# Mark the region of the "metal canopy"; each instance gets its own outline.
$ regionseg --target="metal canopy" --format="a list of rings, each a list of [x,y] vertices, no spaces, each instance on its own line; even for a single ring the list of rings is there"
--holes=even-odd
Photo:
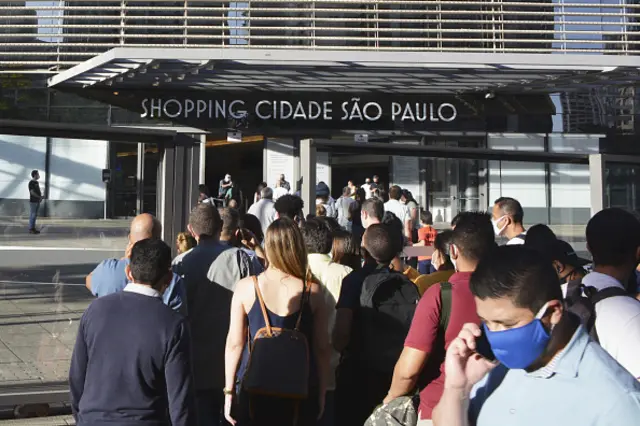
[[[69,139],[89,139],[108,140],[113,142],[134,143],[156,143],[174,146],[195,146],[199,141],[175,131],[168,130],[128,127],[119,127],[46,122],[0,119],[0,134],[8,134],[28,136],[36,136],[57,137]]]
[[[585,164],[589,164],[589,154],[558,153],[546,152],[524,152],[520,151],[476,148],[462,148],[424,145],[379,143],[359,143],[348,141],[312,140],[312,145],[320,151],[326,151],[334,153],[362,155],[364,149],[368,155],[386,155],[416,157],[434,157],[485,160],[495,160],[525,162],[533,162]]]
[[[634,86],[640,82],[640,56],[620,56],[431,52],[403,52],[272,49],[222,48],[203,49],[185,48],[125,48],[113,49],[61,73],[49,79],[49,86],[82,88],[91,87],[119,90],[149,88],[183,90],[250,92],[256,91],[283,92],[397,93],[408,94],[435,93],[453,94],[486,91],[517,93],[546,93],[562,91],[584,91],[595,87]]]

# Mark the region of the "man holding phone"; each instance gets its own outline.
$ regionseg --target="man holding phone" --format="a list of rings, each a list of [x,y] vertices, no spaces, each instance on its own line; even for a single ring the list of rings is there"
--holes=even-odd
[[[475,301],[469,286],[471,276],[481,258],[489,254],[496,246],[491,219],[488,214],[476,212],[464,212],[459,215],[457,225],[453,233],[450,251],[456,270],[447,283],[436,284],[428,289],[422,297],[416,309],[411,327],[406,339],[403,351],[395,367],[392,384],[384,401],[386,404],[399,397],[409,394],[417,388],[421,389],[418,426],[427,426],[432,424],[432,411],[440,399],[445,384],[444,371],[445,349],[455,339],[464,324],[469,322],[480,323],[476,310]]]
[[[605,425],[628,426],[636,425],[640,416],[640,383],[596,343],[592,341],[577,317],[565,310],[556,271],[543,255],[524,246],[503,246],[481,261],[471,279],[471,288],[482,324],[467,323],[448,347],[445,364],[446,376],[443,395],[432,415],[435,426],[526,426]],[[484,334],[497,360],[493,362],[479,354]]]

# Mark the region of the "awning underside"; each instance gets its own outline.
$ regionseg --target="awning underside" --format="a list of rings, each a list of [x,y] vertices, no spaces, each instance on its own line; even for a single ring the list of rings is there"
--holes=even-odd
[[[116,48],[52,77],[48,82],[51,87],[134,89],[156,89],[249,92],[311,92],[429,94],[456,94],[480,92],[543,93],[582,91],[605,87],[634,87],[640,82],[640,57],[624,56],[455,53],[320,51],[252,49],[189,49],[185,48],[161,49]]]

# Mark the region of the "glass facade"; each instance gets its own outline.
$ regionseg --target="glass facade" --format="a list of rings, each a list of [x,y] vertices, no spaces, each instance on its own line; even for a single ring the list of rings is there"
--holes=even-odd
[[[627,54],[637,52],[640,41],[637,35],[640,6],[636,0],[531,0],[525,1],[493,0],[448,2],[444,0],[403,2],[388,0],[357,2],[264,0],[253,2],[200,1],[196,0],[155,2],[146,0],[110,1],[2,0],[0,4],[0,65],[23,68],[63,69],[117,46],[164,47],[186,46],[199,47],[247,47],[350,48],[384,50],[459,51],[497,52]]]
[[[138,113],[47,87],[47,78],[117,46],[149,48],[184,47],[252,49],[277,48],[408,51],[626,55],[636,54],[640,43],[640,3],[634,0],[428,1],[379,0],[358,2],[261,0],[256,2],[192,1],[62,1],[0,0],[0,119],[120,126],[168,126],[176,123],[144,120]],[[58,384],[66,380],[68,365],[80,315],[93,298],[85,288],[85,277],[103,258],[123,256],[130,217],[141,212],[157,213],[158,148],[104,141],[4,135],[0,127],[0,309],[0,386]],[[350,179],[361,181],[375,173],[412,191],[423,207],[430,209],[441,228],[460,211],[485,210],[500,196],[513,196],[523,203],[526,224],[544,223],[584,254],[584,228],[591,214],[589,166],[585,164],[427,157],[421,158],[342,156],[335,154],[329,163],[334,194]],[[450,148],[581,154],[609,153],[640,156],[636,127],[638,96],[632,77],[627,85],[603,85],[586,90],[543,95],[555,113],[538,116],[510,114],[486,118],[480,130],[466,131],[464,121],[453,132],[444,132],[410,142]],[[244,194],[252,194],[263,170],[261,140],[249,148],[219,144],[208,148],[206,181],[213,190],[224,173],[238,174]],[[605,205],[640,210],[640,166],[633,162],[606,164]],[[40,236],[27,234],[30,209],[27,186],[33,169],[42,171],[41,187],[46,198],[39,212]],[[102,168],[112,169],[112,181],[106,189],[100,177]]]

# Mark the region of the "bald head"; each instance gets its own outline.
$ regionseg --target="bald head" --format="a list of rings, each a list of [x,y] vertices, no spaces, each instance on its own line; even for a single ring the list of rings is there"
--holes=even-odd
[[[161,224],[157,218],[150,214],[144,213],[135,217],[131,223],[129,241],[134,244],[139,241],[146,239],[160,239],[162,230]]]

